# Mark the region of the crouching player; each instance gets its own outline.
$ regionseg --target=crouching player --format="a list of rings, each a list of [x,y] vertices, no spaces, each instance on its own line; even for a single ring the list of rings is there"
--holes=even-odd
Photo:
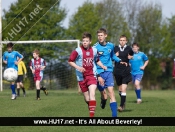
[[[141,99],[141,92],[140,83],[142,79],[144,72],[145,67],[147,66],[149,61],[147,56],[142,52],[139,51],[139,45],[137,43],[133,43],[132,46],[133,51],[134,53],[133,58],[129,60],[129,62],[131,66],[131,71],[133,83],[135,87],[135,91],[137,98],[137,104],[140,104],[142,100]]]
[[[82,38],[82,46],[73,51],[70,56],[69,60],[69,64],[76,69],[76,73],[78,82],[82,92],[83,92],[84,97],[85,101],[88,105],[89,109],[89,115],[90,117],[94,117],[95,110],[96,106],[95,91],[97,86],[96,71],[96,63],[104,69],[106,69],[106,67],[99,61],[97,53],[97,49],[90,46],[91,42],[91,34],[84,32]]]

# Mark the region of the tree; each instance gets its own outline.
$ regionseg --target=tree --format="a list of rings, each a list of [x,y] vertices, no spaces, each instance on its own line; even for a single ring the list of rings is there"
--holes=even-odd
[[[4,10],[3,23],[3,40],[5,41],[34,40],[55,40],[62,39],[66,38],[65,31],[66,33],[66,29],[62,26],[62,22],[66,16],[67,12],[65,8],[60,7],[60,0],[32,0],[34,1],[26,0],[18,0],[18,1],[12,4],[11,5],[9,10],[8,11]],[[31,54],[34,49],[37,48],[41,51],[40,56],[44,58],[49,66],[51,62],[52,63],[63,63],[63,59],[61,58],[66,58],[67,60],[68,54],[68,49],[69,50],[71,50],[73,45],[69,45],[69,47],[64,46],[66,44],[62,44],[58,43],[60,44],[35,44],[31,45],[25,44],[24,43],[22,47],[20,44],[15,45],[15,49],[24,55],[24,60],[28,66],[29,61],[32,56]],[[67,64],[66,65],[65,71],[69,70]],[[29,76],[32,76],[31,72],[29,72]],[[55,59],[50,59],[53,58],[58,58],[57,60]],[[61,69],[57,69],[61,71],[63,70]],[[64,61],[64,66],[65,64],[65,59]],[[52,61],[56,60],[56,62]],[[53,73],[53,75],[55,74],[57,73]],[[33,78],[32,80],[29,82],[32,82]],[[50,49],[52,50],[47,50]]]
[[[151,3],[143,6],[142,7],[139,12],[137,16],[137,24],[138,22],[136,33],[135,41],[139,43],[141,47],[141,51],[145,52],[149,57],[150,62],[145,72],[144,80],[143,80],[146,85],[147,88],[150,88],[152,84],[153,85],[157,85],[158,79],[158,77],[162,75],[162,71],[160,65],[162,61],[163,58],[161,58],[168,54],[164,51],[166,49],[165,42],[168,41],[169,37],[167,33],[167,29],[162,17],[162,10],[161,5],[156,3],[156,4]]]
[[[70,37],[70,38],[77,39],[81,39],[83,32],[89,32],[93,36],[92,41],[92,43],[95,43],[96,41],[96,32],[101,26],[101,20],[99,16],[98,15],[97,10],[94,4],[87,0],[83,5],[78,8],[77,12],[75,12],[73,16],[70,19],[68,32],[67,32]]]
[[[120,4],[118,0],[103,0],[96,3],[96,7],[98,12],[98,16],[100,16],[101,23],[101,27],[103,27],[107,29],[108,33],[108,40],[113,42],[114,43],[118,43],[118,39],[120,35],[124,34],[129,38],[130,38],[130,34],[128,26],[122,9],[122,5]]]

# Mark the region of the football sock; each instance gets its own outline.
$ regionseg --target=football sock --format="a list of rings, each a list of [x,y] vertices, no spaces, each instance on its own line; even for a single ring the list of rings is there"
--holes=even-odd
[[[126,93],[123,93],[122,91],[121,96],[121,101],[120,106],[123,107],[125,103],[126,99]]]
[[[137,98],[137,99],[141,99],[141,89],[135,89],[136,94]]]
[[[41,89],[39,90],[43,90],[43,91],[47,89],[43,87],[43,86],[39,88]]]
[[[40,89],[35,90],[37,91],[37,98],[40,98]]]
[[[25,93],[25,89],[26,88],[22,87],[23,93]]]
[[[12,84],[11,85],[12,94],[16,94],[15,90],[15,86],[16,85]]]
[[[94,100],[90,100],[89,103],[89,113],[90,117],[94,117],[96,105],[96,101]]]
[[[121,95],[122,91],[119,91],[119,95],[121,98]]]
[[[17,88],[17,95],[20,96],[20,90],[21,89]]]
[[[111,104],[110,102],[110,106],[112,113],[112,117],[117,117],[117,102],[112,102]]]

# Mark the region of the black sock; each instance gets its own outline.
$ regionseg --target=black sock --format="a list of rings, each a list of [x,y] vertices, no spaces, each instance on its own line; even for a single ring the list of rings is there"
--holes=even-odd
[[[119,91],[119,95],[121,98],[121,95],[122,91]]]
[[[40,98],[40,89],[37,89],[37,98]]]
[[[22,87],[23,92],[25,95],[25,89],[26,88]]]
[[[120,106],[123,107],[125,103],[126,99],[126,94],[124,95],[121,94],[121,101]]]
[[[17,88],[17,93],[18,97],[20,94],[20,90],[21,89]]]
[[[41,89],[39,90],[43,90],[43,91],[47,89],[43,87],[43,86],[39,88]]]

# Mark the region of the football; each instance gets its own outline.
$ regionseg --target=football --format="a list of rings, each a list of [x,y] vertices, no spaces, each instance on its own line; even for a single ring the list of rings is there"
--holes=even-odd
[[[17,80],[18,74],[17,70],[16,70],[13,68],[8,68],[4,71],[4,75],[3,76],[6,81],[13,82]]]

